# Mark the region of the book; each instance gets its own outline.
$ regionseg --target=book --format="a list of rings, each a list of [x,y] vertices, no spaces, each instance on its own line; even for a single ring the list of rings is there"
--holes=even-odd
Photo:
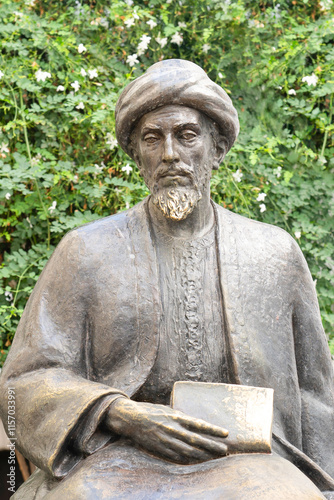
[[[175,382],[171,396],[171,407],[193,417],[201,419],[229,430],[229,436],[223,440],[228,445],[229,454],[244,453],[271,453],[271,447],[273,412],[273,389],[221,383],[183,382]]]

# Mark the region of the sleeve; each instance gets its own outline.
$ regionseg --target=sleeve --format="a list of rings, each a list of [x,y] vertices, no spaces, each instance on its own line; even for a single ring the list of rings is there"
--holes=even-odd
[[[87,297],[89,297],[89,276],[84,265],[84,247],[76,231],[72,231],[61,241],[41,275],[29,300],[23,314],[9,354],[2,372],[0,382],[0,409],[3,422],[8,422],[8,393],[15,394],[15,430],[8,433],[11,439],[15,439],[18,449],[37,466],[57,477],[63,477],[81,460],[98,449],[110,440],[111,435],[101,424],[109,405],[117,398],[126,395],[117,390],[89,379],[88,335],[87,318]]]
[[[327,340],[322,325],[315,287],[305,259],[297,244],[293,242],[295,246],[294,255],[295,283],[293,301],[293,324],[295,344],[295,353],[301,397],[302,413],[302,438],[303,452],[324,469],[334,479],[334,379],[333,368]]]

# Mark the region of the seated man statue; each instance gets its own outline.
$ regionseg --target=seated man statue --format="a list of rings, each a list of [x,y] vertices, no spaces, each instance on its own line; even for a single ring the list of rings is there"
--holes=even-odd
[[[126,86],[116,106],[116,132],[120,146],[135,160],[151,195],[129,210],[74,229],[63,238],[40,277],[26,307],[1,377],[1,418],[7,422],[7,391],[16,391],[16,443],[19,450],[39,468],[14,495],[14,499],[205,499],[309,499],[334,498],[334,377],[329,350],[321,322],[314,284],[303,255],[295,241],[284,230],[231,213],[210,200],[210,177],[234,143],[239,130],[238,116],[228,95],[195,64],[182,60],[166,60],[153,65],[147,72]],[[242,384],[240,385],[274,388],[273,453],[231,455],[225,442],[227,430],[170,408],[170,394],[176,381]]]

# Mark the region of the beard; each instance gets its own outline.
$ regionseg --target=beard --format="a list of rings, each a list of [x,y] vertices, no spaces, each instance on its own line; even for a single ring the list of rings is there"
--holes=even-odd
[[[145,182],[151,192],[151,199],[153,203],[162,213],[167,218],[176,221],[180,221],[186,219],[193,211],[202,197],[202,192],[211,176],[211,169],[207,164],[202,165],[197,175],[194,173],[193,169],[184,163],[179,165],[173,164],[159,166],[153,177],[149,178],[145,169],[142,169],[142,174]],[[181,175],[180,183],[174,182],[168,185],[161,185],[160,183],[165,175]]]
[[[165,217],[177,221],[183,220],[190,215],[202,197],[201,193],[197,186],[175,186],[166,188],[162,188],[152,194],[152,198],[153,204],[159,208]]]

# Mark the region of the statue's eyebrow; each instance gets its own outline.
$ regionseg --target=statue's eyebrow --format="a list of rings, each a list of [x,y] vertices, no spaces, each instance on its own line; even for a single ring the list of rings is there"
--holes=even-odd
[[[200,125],[196,122],[189,122],[185,123],[175,124],[173,128],[176,131],[181,131],[185,129],[190,129],[197,133],[200,133],[201,129]]]
[[[146,134],[150,132],[162,132],[162,128],[160,126],[152,124],[148,124],[142,129],[141,134],[142,137]]]
[[[174,124],[173,129],[174,131],[179,132],[186,129],[190,129],[199,134],[201,130],[200,125],[196,122],[186,122],[188,123],[180,122],[182,123],[178,123]],[[148,133],[153,132],[157,132],[161,134],[163,134],[164,130],[165,129],[161,126],[153,124],[148,124],[142,129],[141,133],[141,137],[143,137]]]

